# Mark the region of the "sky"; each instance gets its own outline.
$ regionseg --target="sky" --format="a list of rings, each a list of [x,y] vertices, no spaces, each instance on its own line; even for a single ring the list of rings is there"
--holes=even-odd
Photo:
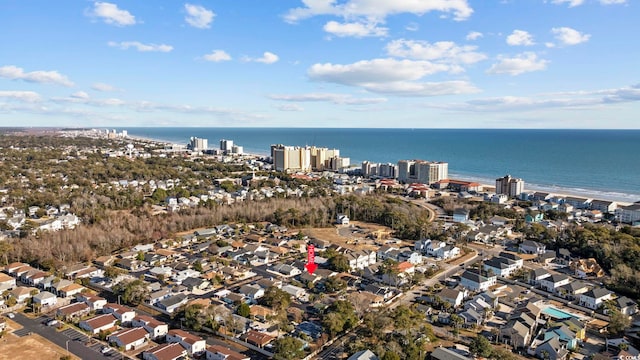
[[[125,0],[94,1],[78,0],[0,0],[0,126],[91,127],[135,127],[182,126],[205,127],[555,128],[640,129],[640,20],[638,0],[207,0],[189,2]]]

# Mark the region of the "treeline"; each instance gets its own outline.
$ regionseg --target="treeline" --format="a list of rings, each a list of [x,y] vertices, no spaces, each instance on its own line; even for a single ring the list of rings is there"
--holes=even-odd
[[[99,256],[111,254],[119,250],[128,248],[140,243],[149,243],[165,238],[170,238],[179,232],[228,223],[251,223],[265,221],[276,222],[275,214],[283,209],[295,209],[296,214],[311,220],[307,225],[317,227],[329,226],[332,222],[329,200],[316,198],[288,198],[286,199],[275,199],[259,202],[245,202],[227,206],[216,206],[212,208],[201,207],[163,215],[152,215],[149,206],[133,211],[109,211],[99,222],[80,226],[73,230],[64,230],[57,232],[48,232],[20,239],[8,240],[8,245],[0,249],[0,259],[5,262],[23,261],[39,265],[46,269],[57,268],[65,264],[90,261]]]

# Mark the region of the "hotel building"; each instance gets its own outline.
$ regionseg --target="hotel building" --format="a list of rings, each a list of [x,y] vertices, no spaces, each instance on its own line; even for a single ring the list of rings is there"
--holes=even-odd
[[[504,176],[504,177],[496,179],[496,194],[504,194],[510,197],[518,197],[524,190],[524,180],[517,178],[513,178],[509,175]]]
[[[405,183],[416,183],[432,184],[441,180],[448,178],[448,163],[444,162],[434,162],[422,160],[399,160],[397,169],[398,181]]]

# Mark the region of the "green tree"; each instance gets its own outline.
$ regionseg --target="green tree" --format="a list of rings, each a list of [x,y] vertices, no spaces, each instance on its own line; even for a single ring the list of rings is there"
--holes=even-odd
[[[284,291],[274,286],[270,286],[266,291],[265,294],[261,299],[262,304],[272,308],[277,312],[283,311],[290,306],[291,300],[291,295]]]
[[[193,263],[193,269],[199,272],[203,272],[203,266],[199,259]]]
[[[342,254],[337,254],[328,259],[328,264],[329,268],[335,271],[341,272],[345,272],[349,270],[349,263],[346,257]]]
[[[166,190],[160,188],[156,188],[153,193],[151,198],[157,203],[165,201],[165,200],[168,196],[168,194]]]
[[[114,292],[119,295],[120,295],[123,301],[133,306],[136,306],[144,302],[148,297],[149,291],[145,282],[139,279],[131,281],[118,283],[114,288]]]
[[[386,351],[382,357],[381,360],[399,360],[402,358],[398,354],[392,351]]]
[[[184,316],[185,320],[184,325],[196,331],[200,331],[207,323],[207,319],[204,313],[204,305],[195,303],[197,304],[191,304],[185,307],[184,312]]]
[[[304,357],[303,343],[299,339],[288,336],[284,336],[274,341],[274,360],[289,360],[300,359]]]
[[[623,333],[623,331],[629,327],[631,323],[628,316],[625,315],[615,308],[611,308],[609,312],[610,319],[608,327],[608,332],[612,335],[617,335]]]
[[[236,313],[241,316],[247,318],[249,318],[250,314],[250,307],[247,303],[243,302],[237,308]]]
[[[477,337],[472,340],[469,346],[469,351],[473,354],[478,356],[487,358],[491,356],[492,352],[492,347],[488,339],[482,335],[477,335]]]

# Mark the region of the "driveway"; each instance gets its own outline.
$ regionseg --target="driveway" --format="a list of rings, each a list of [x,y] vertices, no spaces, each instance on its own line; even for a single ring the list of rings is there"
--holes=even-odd
[[[24,327],[22,329],[13,332],[18,336],[29,336],[29,333],[35,333],[40,335],[46,339],[59,346],[63,349],[67,349],[67,344],[69,352],[83,359],[119,359],[122,355],[114,350],[104,356],[100,351],[102,344],[98,342],[95,342],[85,345],[89,339],[88,336],[74,329],[68,329],[58,332],[55,327],[42,324],[44,317],[40,317],[33,319],[27,317],[20,313],[16,313],[13,320]]]

